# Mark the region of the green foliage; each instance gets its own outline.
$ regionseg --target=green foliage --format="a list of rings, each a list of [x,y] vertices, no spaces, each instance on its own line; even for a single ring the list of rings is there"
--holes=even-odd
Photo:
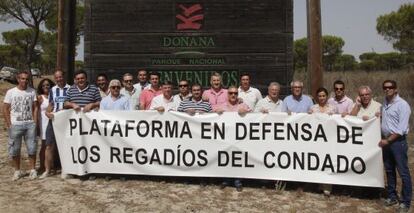
[[[414,4],[403,4],[398,10],[385,15],[383,15],[377,18],[377,32],[381,35],[388,41],[392,43],[394,48],[404,53],[412,55],[414,54]]]
[[[404,54],[396,52],[392,52],[380,54],[373,52],[368,52],[370,53],[365,53],[361,54],[359,58],[360,58],[361,61],[360,66],[361,69],[369,71],[376,70],[389,70],[402,69],[409,61],[409,56],[406,54]]]
[[[322,59],[325,70],[332,71],[336,62],[341,55],[343,51],[342,49],[345,43],[343,39],[336,36],[326,35],[322,37],[322,43],[323,59]],[[294,41],[294,49],[293,53],[294,57],[294,65],[295,69],[302,69],[306,68],[307,64],[307,53],[308,49],[307,42],[307,38],[303,38]]]
[[[12,31],[4,32],[2,34],[4,42],[9,46],[11,51],[10,54],[16,58],[10,61],[16,61],[17,67],[22,68],[27,64],[35,61],[39,59],[40,55],[40,51],[37,49],[30,51],[31,46],[33,43],[34,35],[33,37],[34,31],[31,29],[25,28],[27,29],[20,29]]]
[[[334,66],[334,70],[339,71],[345,71],[354,70],[357,68],[358,64],[356,61],[354,56],[349,54],[342,54],[344,55],[340,55],[335,62]]]

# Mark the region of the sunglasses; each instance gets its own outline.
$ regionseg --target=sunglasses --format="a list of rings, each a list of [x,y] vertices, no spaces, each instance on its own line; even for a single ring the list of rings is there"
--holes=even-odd
[[[229,95],[238,95],[238,92],[228,92]]]
[[[343,91],[345,89],[343,88],[333,88],[337,91]]]
[[[182,84],[184,85],[179,85],[179,87],[188,87],[188,84]]]
[[[393,86],[383,86],[383,90],[391,89],[395,89],[395,87]]]

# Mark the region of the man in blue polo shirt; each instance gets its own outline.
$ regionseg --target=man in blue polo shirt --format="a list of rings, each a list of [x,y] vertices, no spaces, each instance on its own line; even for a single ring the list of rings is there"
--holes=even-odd
[[[291,113],[291,112],[298,113],[307,113],[310,109],[310,108],[313,104],[313,103],[312,99],[308,96],[307,95],[303,95],[302,91],[303,89],[303,82],[299,81],[293,81],[291,84],[291,89],[292,95],[287,96],[283,101],[282,108],[282,112],[286,112]]]
[[[412,185],[410,173],[408,165],[408,158],[407,153],[408,147],[406,138],[409,128],[409,119],[411,112],[409,104],[398,95],[397,86],[396,82],[392,80],[387,80],[383,82],[383,89],[385,94],[385,98],[382,109],[382,113],[381,128],[382,138],[379,144],[383,151],[383,160],[387,178],[387,187],[388,197],[385,201],[385,205],[388,206],[395,205],[399,202],[399,212],[409,212],[412,196]],[[396,188],[397,179],[396,170],[397,170],[402,180],[402,184],[401,197],[398,199]]]
[[[88,112],[94,109],[99,107],[101,99],[100,93],[98,87],[92,84],[89,84],[87,80],[87,76],[86,71],[80,70],[75,73],[75,82],[77,83],[70,87],[67,93],[67,97],[63,107],[66,109],[73,109],[80,112],[81,108],[83,112]]]

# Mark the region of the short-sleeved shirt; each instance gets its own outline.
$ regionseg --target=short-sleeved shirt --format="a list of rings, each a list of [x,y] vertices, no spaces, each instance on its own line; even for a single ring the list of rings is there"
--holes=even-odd
[[[337,112],[336,107],[334,107],[334,106],[327,103],[323,108],[318,104],[313,105],[310,110],[314,113],[319,113],[332,114],[336,114]]]
[[[8,90],[5,95],[4,102],[11,105],[10,111],[11,125],[19,125],[34,122],[33,117],[33,103],[37,100],[36,93],[34,89],[29,87],[25,90],[21,90],[16,87]]]
[[[211,89],[204,91],[202,96],[203,98],[207,98],[209,103],[210,103],[213,108],[217,105],[220,105],[226,103],[228,99],[227,89],[223,89],[223,88],[216,92],[215,90]]]
[[[202,100],[202,99],[198,101],[193,100],[193,99],[191,96],[190,98],[182,101],[181,102],[178,108],[179,113],[180,112],[184,112],[191,109],[195,110],[197,112],[211,112],[212,110],[211,104],[208,102]]]
[[[101,98],[98,87],[92,84],[89,84],[82,90],[79,89],[77,85],[72,85],[69,89],[67,93],[67,97],[66,101],[68,101],[76,104],[82,107],[86,106],[87,104],[94,103],[102,100],[101,99]]]
[[[409,119],[411,112],[410,106],[405,100],[401,98],[397,95],[390,103],[385,98],[382,109],[382,114],[381,127],[382,135],[386,137],[392,134],[406,135],[409,130]]]
[[[154,97],[159,95],[162,94],[162,90],[160,89],[156,91],[151,87],[150,89],[145,89],[140,95],[140,104],[143,104],[145,110],[149,110],[152,100]]]
[[[340,100],[336,100],[335,97],[330,97],[332,98],[328,99],[328,104],[332,105],[336,107],[337,113],[341,114],[345,112],[348,113],[349,113],[352,111],[353,107],[353,101],[349,97],[345,96]]]
[[[142,85],[139,83],[133,85],[133,86],[136,90],[137,93],[140,94],[146,89],[150,89],[151,88],[151,84],[148,82],[146,82],[146,83]]]
[[[310,108],[313,106],[313,102],[311,98],[309,96],[305,95],[300,95],[302,96],[298,99],[294,98],[293,95],[289,95],[283,100],[282,109],[283,112],[305,113],[308,113]]]
[[[101,98],[103,98],[109,95],[110,91],[109,89],[106,91],[101,90],[98,86]]]
[[[243,103],[238,103],[234,105],[233,105],[228,102],[222,104],[214,106],[213,109],[213,110],[220,109],[224,110],[226,112],[237,112],[241,109],[243,109],[247,111],[251,111],[247,104]]]
[[[164,107],[165,111],[176,111],[179,105],[180,104],[176,101],[174,101],[174,99],[172,96],[168,99],[165,98],[163,94],[157,96],[152,99],[151,104],[149,109],[152,110],[154,110],[159,107]]]
[[[275,102],[270,99],[269,96],[266,96],[266,97],[258,101],[254,109],[255,112],[262,112],[260,111],[264,109],[267,110],[269,112],[280,112],[282,111],[282,107],[283,101],[279,99]]]
[[[367,117],[371,118],[377,115],[376,114],[376,113],[381,112],[381,107],[382,105],[380,103],[373,100],[371,100],[368,106],[365,109],[361,104],[361,107],[360,107],[357,115],[356,116],[360,118],[362,118],[364,116],[369,116]]]
[[[139,110],[139,97],[140,93],[138,93],[136,88],[134,87],[133,86],[133,90],[130,92],[123,88],[120,90],[120,94],[121,94],[128,98],[129,100],[130,106],[130,110]]]
[[[176,101],[178,103],[180,103],[185,100],[189,99],[189,98],[193,96],[191,95],[193,94],[189,93],[185,96],[180,95],[182,94],[177,94],[173,96],[175,102]]]
[[[53,86],[49,93],[49,103],[52,104],[53,104],[53,112],[57,112],[63,109],[64,103],[67,97],[67,92],[70,87],[71,86],[67,84],[62,88],[61,88],[57,85]]]
[[[242,99],[244,103],[248,105],[250,109],[254,109],[255,107],[255,106],[259,100],[263,99],[261,92],[258,89],[251,87],[246,91],[244,91],[240,86],[238,89],[238,93],[239,91],[238,97]]]
[[[121,94],[114,100],[112,95],[111,94],[105,97],[104,97],[100,103],[100,110],[130,110],[130,107],[129,98]]]

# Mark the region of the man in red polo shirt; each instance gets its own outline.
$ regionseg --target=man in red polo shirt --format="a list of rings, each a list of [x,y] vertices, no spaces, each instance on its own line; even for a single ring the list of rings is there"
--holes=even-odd
[[[150,76],[150,80],[151,86],[149,89],[145,89],[141,94],[139,99],[140,105],[140,110],[149,110],[151,103],[152,99],[156,96],[162,94],[162,91],[159,85],[160,74],[157,72],[151,72],[149,76]]]

